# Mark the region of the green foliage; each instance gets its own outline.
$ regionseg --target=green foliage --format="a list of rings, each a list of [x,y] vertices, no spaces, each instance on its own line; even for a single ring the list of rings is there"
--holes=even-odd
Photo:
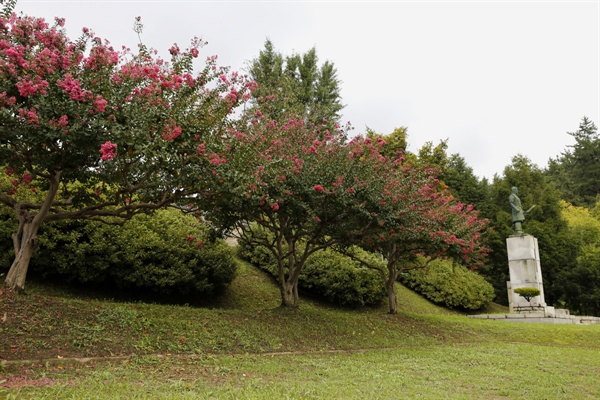
[[[600,217],[585,207],[573,206],[565,202],[561,202],[562,214],[567,221],[570,234],[570,239],[577,247],[574,268],[562,270],[560,278],[563,283],[563,295],[561,299],[572,312],[582,314],[600,315]]]
[[[413,154],[406,151],[408,144],[408,127],[401,127],[393,129],[392,133],[385,135],[380,134],[369,128],[366,131],[366,137],[376,141],[379,138],[383,139],[387,144],[380,150],[382,155],[391,159],[395,159],[401,155],[406,158],[409,157],[415,158]]]
[[[384,284],[382,277],[378,272],[372,269],[363,267],[357,262],[330,249],[314,253],[307,261],[299,279],[299,287],[304,290],[317,295],[335,304],[346,306],[371,306],[380,304],[385,295]]]
[[[10,265],[10,263],[14,257],[14,248],[11,236],[17,229],[17,225],[16,221],[13,217],[14,212],[6,207],[0,205],[0,271],[2,271]]]
[[[487,306],[494,299],[494,291],[492,286],[478,273],[444,260],[433,260],[425,269],[413,269],[400,274],[399,278],[402,283],[416,291],[435,303],[442,304],[448,307],[471,310],[476,310]]]
[[[10,16],[16,6],[17,2],[17,0],[0,0],[0,15],[7,17]]]
[[[291,117],[300,118],[311,123],[320,124],[325,120],[330,122],[330,126],[340,118],[339,113],[343,107],[341,103],[340,84],[334,64],[326,60],[319,68],[316,49],[312,48],[304,54],[295,54],[285,57],[274,49],[273,43],[267,39],[264,50],[260,51],[259,56],[252,61],[250,69],[250,75],[258,84],[258,89],[252,94],[261,110],[268,117],[277,120],[283,120]]]
[[[385,296],[384,286],[381,276],[374,270],[363,267],[357,262],[330,249],[326,249],[313,254],[307,260],[302,271],[299,276],[298,287],[304,291],[334,304],[353,307],[379,305]],[[239,246],[240,257],[269,272],[273,277],[278,277],[278,268],[275,256],[263,246],[251,246],[242,242]]]
[[[514,292],[524,298],[529,302],[532,298],[537,296],[541,293],[539,289],[530,287],[522,287],[524,288],[520,288],[514,289]]]
[[[418,164],[424,166],[433,168],[437,168],[441,171],[444,171],[446,169],[448,161],[448,156],[446,151],[448,147],[448,139],[444,140],[440,140],[440,143],[438,145],[434,146],[433,142],[429,141],[424,144],[418,152]]]
[[[546,172],[551,181],[560,189],[562,198],[573,204],[592,207],[597,200],[597,197],[600,193],[600,138],[595,123],[586,117],[582,117],[578,131],[567,133],[574,138],[576,143],[555,159],[551,159]]]
[[[464,158],[457,154],[453,154],[449,158],[445,169],[442,171],[440,179],[445,183],[452,194],[463,203],[475,205],[475,208],[483,212],[486,205],[485,201],[487,197],[488,187],[488,183],[486,179],[479,180],[471,167],[467,165]]]
[[[33,269],[49,275],[61,275],[72,281],[115,285],[120,288],[134,288],[145,289],[162,294],[196,294],[210,296],[224,289],[234,277],[236,268],[230,248],[221,241],[211,241],[209,229],[192,217],[173,209],[157,211],[154,215],[141,215],[119,228],[94,221],[70,221],[48,224],[40,235],[40,251],[32,261]]]

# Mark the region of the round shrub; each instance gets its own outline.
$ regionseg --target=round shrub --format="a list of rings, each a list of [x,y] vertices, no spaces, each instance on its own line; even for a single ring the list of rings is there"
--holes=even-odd
[[[383,279],[377,271],[362,266],[348,257],[329,249],[312,254],[305,264],[299,278],[299,288],[323,298],[335,304],[353,307],[379,305],[386,295]]]
[[[47,275],[60,274],[68,280],[89,283],[103,283],[124,289],[128,288],[145,289],[165,295],[178,294],[187,295],[191,294],[209,296],[222,290],[234,279],[236,266],[231,249],[221,240],[212,240],[209,229],[193,217],[175,209],[159,210],[151,215],[138,215],[121,227],[93,221],[66,221],[46,225],[40,235],[40,250],[32,260],[32,268]]]
[[[488,305],[494,299],[494,291],[492,286],[480,275],[475,272],[446,260],[434,260],[424,269],[411,270],[401,274],[399,280],[406,286],[414,290],[434,302],[452,308],[458,308],[470,310],[476,310]]]
[[[531,287],[523,287],[525,288],[520,288],[514,289],[514,292],[524,298],[529,302],[532,298],[537,296],[541,293],[539,289]]]

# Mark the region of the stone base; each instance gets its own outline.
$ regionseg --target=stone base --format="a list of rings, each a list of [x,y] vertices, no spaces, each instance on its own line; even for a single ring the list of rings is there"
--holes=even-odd
[[[576,316],[570,315],[566,309],[567,313],[561,313],[534,312],[515,314],[494,314],[472,315],[468,315],[469,318],[501,321],[516,322],[539,323],[562,324],[578,324],[587,325],[600,323],[600,317],[584,316]]]
[[[545,301],[539,253],[537,240],[534,236],[525,234],[526,235],[512,235],[506,239],[509,268],[510,280],[507,284],[508,299],[510,312],[521,312],[521,310],[537,311],[544,312],[547,305]],[[540,290],[540,295],[533,298],[529,301],[514,292],[516,288],[532,287]]]

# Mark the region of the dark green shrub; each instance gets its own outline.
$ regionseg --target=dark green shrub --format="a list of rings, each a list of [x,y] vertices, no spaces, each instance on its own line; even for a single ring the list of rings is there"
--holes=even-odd
[[[399,280],[406,286],[416,291],[435,303],[442,304],[448,307],[472,310],[476,310],[488,305],[494,299],[494,291],[492,286],[481,276],[475,272],[446,260],[434,260],[426,268],[422,269],[411,270],[401,274]]]
[[[352,307],[378,305],[386,296],[383,279],[377,271],[362,266],[348,257],[329,249],[314,253],[307,261],[299,278],[299,288],[323,298],[335,304]]]
[[[194,218],[174,209],[157,211],[151,215],[139,215],[121,227],[93,221],[72,221],[48,224],[40,234],[40,249],[32,260],[32,269],[47,275],[61,275],[67,280],[85,283],[103,283],[124,289],[129,288],[149,290],[161,294],[197,294],[209,296],[222,290],[235,276],[236,266],[231,249],[221,240],[210,240],[210,230]]]
[[[17,230],[17,224],[13,216],[9,214],[11,210],[4,206],[0,205],[0,276],[8,270],[14,258],[14,248],[11,235]]]

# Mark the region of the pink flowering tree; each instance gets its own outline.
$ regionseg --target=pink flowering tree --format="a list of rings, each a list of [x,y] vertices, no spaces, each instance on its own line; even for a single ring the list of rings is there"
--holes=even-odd
[[[236,107],[249,97],[254,84],[244,78],[216,65],[216,57],[209,57],[201,71],[193,73],[193,63],[204,43],[194,38],[189,49],[182,51],[176,44],[169,50],[172,58],[168,63],[142,45],[136,54],[125,48],[117,50],[85,28],[78,40],[69,39],[63,27],[65,21],[58,18],[51,27],[44,19],[13,15],[0,17],[0,158],[4,172],[12,178],[12,187],[0,187],[0,204],[13,209],[18,221],[18,229],[13,236],[15,258],[6,277],[5,287],[23,290],[39,227],[45,222],[67,219],[98,219],[113,223],[126,220],[137,214],[174,204],[185,204],[185,198],[196,196],[203,186],[200,181],[210,163],[196,153],[197,144],[218,141]],[[39,202],[28,201],[17,195],[24,186],[44,194]]]
[[[377,191],[377,199],[366,206],[377,221],[361,232],[346,232],[339,230],[335,233],[341,236],[339,249],[364,265],[379,271],[385,283],[388,296],[390,313],[396,313],[397,305],[394,289],[396,280],[402,271],[417,268],[424,268],[429,260],[437,258],[452,258],[474,269],[480,265],[487,254],[487,247],[481,242],[481,234],[486,228],[487,221],[478,217],[478,213],[472,207],[457,202],[447,190],[443,190],[433,170],[417,168],[409,164],[405,164],[402,156],[395,160],[387,159],[377,164],[378,175],[384,178],[378,182],[382,185]],[[369,260],[361,257],[352,248],[357,242],[360,247],[371,252],[379,254],[384,258],[385,264],[375,264]]]
[[[198,150],[213,167],[211,174],[214,193],[203,198],[210,210],[206,217],[224,230],[234,233],[240,240],[254,246],[263,246],[271,252],[277,263],[279,285],[283,307],[294,307],[298,305],[298,278],[309,255],[337,243],[330,233],[335,229],[360,231],[370,225],[373,219],[364,206],[367,200],[374,195],[369,186],[375,158],[370,156],[355,157],[357,144],[347,144],[345,131],[337,128],[333,131],[326,130],[326,123],[320,126],[308,125],[301,120],[293,119],[280,123],[264,118],[259,111],[247,122],[228,132],[222,149],[202,144]]]

